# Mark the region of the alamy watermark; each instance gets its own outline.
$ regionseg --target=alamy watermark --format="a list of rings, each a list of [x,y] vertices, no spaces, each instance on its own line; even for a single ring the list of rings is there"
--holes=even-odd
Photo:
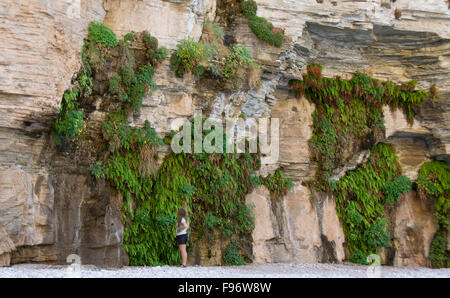
[[[192,122],[184,119],[176,119],[171,124],[172,130],[178,130],[181,125],[181,130],[172,137],[171,148],[174,153],[223,153],[261,153],[261,164],[275,164],[279,158],[279,118],[273,118],[229,118],[223,119],[211,118],[203,119],[201,110],[194,111],[194,118]]]
[[[68,263],[72,263],[68,267],[64,269],[65,277],[68,278],[81,278],[81,259],[79,255],[74,254],[70,254],[66,259],[67,264]]]
[[[367,257],[367,260],[366,260],[369,265],[369,266],[366,271],[366,276],[369,278],[380,278],[381,276],[381,260],[380,256],[375,254],[372,254]]]

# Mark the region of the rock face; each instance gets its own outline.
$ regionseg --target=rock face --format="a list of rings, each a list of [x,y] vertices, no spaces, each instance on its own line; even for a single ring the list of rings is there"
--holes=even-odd
[[[79,52],[87,31],[88,24],[94,20],[101,21],[105,14],[100,1],[91,0],[85,1],[56,1],[36,0],[28,1],[21,0],[13,2],[5,1],[0,4],[0,12],[2,19],[0,26],[0,32],[2,36],[2,53],[0,57],[0,91],[2,95],[2,102],[0,108],[2,115],[0,124],[1,128],[9,128],[31,132],[38,132],[47,128],[49,122],[59,110],[60,103],[63,92],[68,86],[73,73],[79,70]]]
[[[315,107],[304,98],[298,99],[294,98],[292,94],[281,90],[276,93],[277,102],[271,111],[271,118],[280,118],[280,130],[279,165],[282,166],[286,175],[296,180],[305,180],[313,177],[315,173],[315,165],[310,162],[309,149],[308,141],[312,135],[312,124],[313,126],[312,113]]]
[[[9,237],[8,233],[2,226],[0,229],[0,239],[2,239],[2,241],[0,245],[0,267],[7,266],[10,264],[11,255],[11,251],[15,251],[15,246],[13,242]]]
[[[195,246],[190,254],[188,254],[187,264],[191,266],[196,265],[208,266],[221,265],[223,264],[223,253],[226,249],[230,242],[229,239],[223,239],[218,231],[216,231],[209,237],[213,237],[214,241],[197,241]],[[195,236],[192,235],[188,237]]]
[[[421,267],[430,266],[430,261],[426,258],[429,254],[430,246],[433,237],[437,230],[437,219],[433,216],[434,212],[434,202],[427,202],[420,199],[416,196],[415,192],[411,192],[404,198],[400,202],[395,213],[394,243],[396,248],[396,253],[393,262],[393,266],[400,266]]]
[[[54,230],[55,226],[49,215],[52,214],[54,206],[54,200],[52,191],[49,187],[46,176],[41,176],[33,177],[22,170],[18,169],[9,169],[1,172],[0,179],[0,183],[1,189],[0,194],[2,206],[0,213],[0,225],[2,233],[2,242],[5,241],[3,253],[10,253],[17,248],[24,246],[30,247],[40,245],[46,245],[54,243]]]
[[[8,265],[12,262],[56,262],[65,263],[66,255],[59,255],[59,251],[55,249],[55,244],[59,242],[60,236],[57,232],[61,227],[56,218],[60,204],[55,198],[55,189],[49,173],[51,169],[46,165],[45,153],[47,152],[50,126],[55,116],[58,112],[63,92],[67,87],[73,74],[79,67],[79,52],[89,24],[93,20],[100,21],[104,18],[105,12],[100,1],[56,1],[35,0],[31,1],[8,1],[0,3],[0,30],[2,37],[0,60],[0,90],[1,96],[0,111],[2,115],[0,122],[0,255],[2,265]]]
[[[55,249],[58,255],[58,263],[65,262],[65,258],[71,254],[78,254],[83,262],[100,266],[111,267],[121,266],[128,263],[127,258],[122,247],[123,231],[121,220],[121,208],[122,198],[101,181],[97,182],[88,176],[70,174],[56,173],[52,176],[55,189],[55,202],[57,230],[56,235],[58,239]]]
[[[406,118],[402,112],[398,111],[392,111],[386,106],[384,110],[386,133],[386,141],[393,145],[399,158],[402,168],[403,173],[409,178],[414,181],[418,178],[418,171],[423,163],[433,158],[447,160],[448,158],[448,146],[443,139],[438,137],[433,133],[433,129],[426,124],[422,120],[417,120],[411,125],[407,123]]]
[[[332,197],[316,193],[312,194],[310,190],[297,183],[286,196],[275,202],[270,198],[270,193],[264,186],[260,186],[247,196],[247,203],[255,206],[254,212],[256,218],[255,229],[252,235],[254,243],[253,245],[254,263],[285,262],[300,262],[305,263],[328,262],[333,263],[342,262],[345,256],[343,245],[345,238],[335,211],[335,202]]]
[[[168,0],[146,1],[131,0],[75,1],[2,1],[0,5],[0,95],[0,266],[21,262],[65,263],[68,254],[80,254],[82,262],[104,266],[120,266],[128,263],[121,246],[123,231],[120,221],[121,197],[107,185],[92,180],[84,164],[73,160],[50,146],[49,130],[59,110],[62,95],[80,64],[79,53],[89,23],[93,20],[103,22],[121,36],[130,31],[147,30],[171,51],[181,39],[189,37],[199,40],[205,20],[213,20],[221,24],[228,39],[246,47],[263,68],[262,85],[258,90],[223,91],[212,88],[192,76],[177,79],[170,70],[167,60],[159,67],[154,77],[159,89],[144,100],[140,115],[133,123],[139,126],[148,119],[161,136],[178,126],[173,122],[191,117],[195,109],[202,109],[204,115],[237,117],[243,112],[249,117],[272,117],[280,119],[280,155],[277,163],[264,166],[260,173],[267,174],[279,167],[294,181],[294,189],[280,200],[273,202],[267,190],[261,186],[248,196],[248,202],[255,204],[256,226],[253,236],[255,262],[342,262],[345,258],[343,246],[345,239],[335,211],[334,197],[312,192],[300,183],[314,176],[316,166],[310,162],[308,140],[312,134],[312,113],[315,107],[303,99],[296,99],[290,91],[288,80],[300,77],[309,62],[322,63],[325,76],[347,76],[357,70],[365,72],[377,78],[399,83],[416,79],[422,89],[436,83],[441,100],[424,104],[412,127],[407,123],[402,113],[385,108],[386,141],[392,143],[396,149],[405,174],[414,181],[421,164],[432,158],[448,160],[450,145],[450,81],[448,77],[450,65],[450,11],[444,0],[395,1],[377,0],[343,1],[318,3],[314,0],[258,0],[258,15],[265,17],[276,26],[285,29],[286,40],[282,48],[271,47],[256,38],[248,26],[247,19],[227,13],[227,8],[234,0]],[[426,258],[434,231],[434,210],[411,193],[393,211],[393,230],[397,251],[392,258],[394,264],[400,266],[428,266]],[[198,247],[195,263],[215,264],[220,262],[219,248]],[[355,158],[339,175],[361,163],[361,152],[355,152]],[[396,20],[393,9],[400,9],[403,15]]]
[[[182,39],[191,38],[198,40],[202,33],[204,20],[213,19],[215,14],[216,0],[160,0],[152,1],[106,0],[102,3],[106,11],[104,22],[107,26],[114,30],[118,36],[123,36],[131,30],[138,32],[148,30],[152,36],[156,36],[161,44],[165,46],[169,49],[174,49]]]

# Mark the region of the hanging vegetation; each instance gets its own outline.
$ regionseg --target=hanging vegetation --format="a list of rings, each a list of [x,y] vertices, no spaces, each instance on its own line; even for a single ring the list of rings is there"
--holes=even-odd
[[[435,204],[435,212],[438,223],[438,230],[432,241],[429,258],[431,260],[433,267],[440,268],[450,268],[450,252],[447,248],[448,239],[447,239],[450,227],[450,170],[447,163],[438,161],[431,161],[422,165],[419,171],[419,177],[417,182],[419,197],[424,200],[434,200]]]
[[[382,106],[387,105],[394,109],[401,109],[407,117],[408,121],[413,122],[416,111],[420,108],[427,98],[433,97],[437,94],[434,85],[430,91],[414,90],[418,82],[412,81],[399,85],[389,82],[382,82],[358,71],[354,73],[353,78],[346,80],[339,77],[333,78],[322,77],[322,66],[317,64],[309,64],[307,68],[307,73],[303,75],[303,80],[290,80],[290,85],[298,97],[304,96],[317,107],[313,113],[313,135],[309,142],[313,161],[317,162],[319,168],[315,180],[311,183],[320,190],[329,190],[332,185],[331,177],[335,169],[342,167],[353,153],[351,148],[367,146],[363,143],[374,135],[384,129],[384,121],[382,111]]]
[[[362,264],[367,264],[367,257],[371,254],[378,254],[382,248],[388,245],[390,238],[386,231],[387,219],[384,218],[384,210],[386,205],[392,205],[399,200],[400,196],[411,190],[411,181],[406,177],[401,175],[401,168],[392,145],[380,143],[371,150],[371,155],[368,161],[354,170],[349,172],[337,182],[334,193],[336,197],[336,203],[337,213],[341,222],[346,238],[345,246],[347,250],[350,261]]]
[[[97,143],[98,152],[90,152],[92,156],[99,156],[103,158],[91,164],[88,169],[96,179],[106,179],[123,194],[124,201],[123,208],[124,213],[123,220],[125,227],[124,247],[130,255],[131,264],[155,262],[158,258],[154,256],[143,261],[134,259],[129,244],[137,241],[137,248],[142,250],[145,240],[135,236],[135,231],[140,227],[157,231],[156,227],[166,226],[166,219],[156,218],[148,221],[140,203],[149,199],[154,181],[157,156],[154,149],[163,143],[147,121],[142,128],[130,126],[128,116],[132,113],[139,113],[143,97],[157,88],[153,81],[154,69],[167,55],[167,50],[163,47],[158,47],[157,39],[146,32],[138,33],[131,32],[125,35],[123,40],[118,43],[114,33],[103,24],[92,22],[89,27],[88,37],[84,43],[82,51],[82,65],[80,71],[74,78],[74,87],[66,91],[61,106],[61,110],[56,120],[54,133],[58,140],[68,138],[81,142],[78,137],[84,130],[87,120],[83,110],[93,110],[94,95],[103,97],[102,109],[109,114],[102,123],[100,141],[103,145]],[[138,50],[143,52],[139,59],[135,56]],[[152,249],[147,255],[154,253]]]
[[[208,154],[204,152],[195,154],[173,153],[166,156],[157,174],[154,178],[150,192],[140,201],[136,203],[136,214],[126,235],[125,247],[130,257],[131,265],[177,264],[179,256],[178,249],[173,245],[176,219],[174,215],[179,207],[185,207],[190,215],[192,235],[190,245],[198,241],[222,241],[229,238],[230,242],[223,254],[223,262],[227,265],[241,265],[252,261],[251,241],[251,234],[254,228],[254,219],[251,205],[247,206],[245,200],[246,195],[251,192],[256,185],[251,182],[255,172],[260,166],[260,159],[259,154],[240,154],[220,153]],[[278,171],[275,175],[282,184],[274,187],[278,192],[274,194],[279,196],[285,193],[291,186],[291,182]],[[256,176],[260,180],[275,181],[271,177],[265,178]],[[203,139],[210,132],[204,130]],[[152,223],[153,230],[148,228],[148,223]],[[216,239],[217,231],[220,239]]]
[[[309,64],[302,80],[291,80],[290,85],[298,97],[305,96],[307,100],[315,104],[316,109],[313,113],[313,135],[309,141],[312,158],[318,165],[315,180],[306,183],[322,191],[331,191],[336,195],[337,210],[346,238],[345,245],[350,261],[366,265],[368,255],[379,253],[381,249],[389,244],[390,239],[386,231],[387,221],[384,217],[384,206],[395,204],[403,194],[411,191],[412,183],[408,178],[401,175],[401,170],[393,146],[386,144],[378,144],[372,148],[369,160],[337,181],[332,178],[336,170],[344,166],[356,150],[364,149],[374,145],[365,143],[384,130],[384,121],[382,111],[383,104],[395,109],[401,109],[412,124],[415,114],[427,98],[433,98],[437,95],[436,86],[431,86],[430,91],[414,90],[418,82],[412,81],[399,85],[389,82],[382,82],[357,71],[350,80],[322,77],[322,66],[317,64]],[[435,243],[441,243],[439,236]]]
[[[223,255],[224,264],[241,264],[251,261],[251,234],[255,225],[251,206],[245,205],[245,196],[254,188],[249,177],[259,168],[260,158],[258,154],[183,154],[169,153],[158,168],[157,147],[164,144],[148,121],[141,127],[131,127],[130,115],[139,113],[143,97],[157,88],[152,79],[159,63],[167,57],[167,49],[158,46],[158,40],[146,32],[140,33],[131,32],[125,35],[123,40],[118,41],[110,29],[99,23],[90,23],[88,37],[83,44],[81,69],[74,79],[74,86],[65,93],[55,125],[54,133],[59,138],[82,142],[81,135],[88,121],[85,111],[94,111],[94,96],[101,96],[102,101],[100,109],[107,114],[101,125],[96,152],[90,151],[89,156],[99,157],[88,168],[93,177],[106,180],[123,195],[122,218],[124,229],[123,245],[129,257],[130,265],[179,264],[179,253],[175,243],[176,210],[181,207],[186,208],[191,216],[191,230],[196,232],[191,236],[190,246],[198,240],[209,241],[219,232],[220,237],[229,239],[230,243]],[[245,48],[237,47],[225,48],[222,42],[223,34],[219,27],[208,22],[207,26],[211,33],[208,42],[197,43],[187,40],[182,42],[171,59],[171,66],[179,76],[186,72],[202,73],[205,53],[214,53],[213,58],[205,68],[209,73],[213,64],[219,69],[220,81],[224,84],[236,82],[242,68],[254,64]],[[290,186],[290,181],[277,172],[273,178],[262,178],[276,195],[284,194]],[[275,185],[275,180],[282,181],[282,185]],[[165,139],[170,141],[171,134]]]

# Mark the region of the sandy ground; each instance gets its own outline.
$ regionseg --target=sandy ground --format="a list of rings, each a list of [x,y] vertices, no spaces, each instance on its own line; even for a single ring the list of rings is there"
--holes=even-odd
[[[0,268],[0,278],[26,278],[30,277],[49,278],[79,277],[88,278],[157,278],[161,277],[168,278],[278,278],[321,277],[334,278],[353,277],[360,278],[371,277],[394,278],[400,277],[407,278],[450,278],[450,269],[409,268],[401,267],[380,267],[376,268],[372,267],[348,264],[256,264],[241,266],[215,266],[211,267],[195,266],[183,268],[166,266],[146,267],[125,267],[118,269],[103,269],[92,266],[82,266],[80,268],[65,266],[33,264],[22,264],[9,267]]]

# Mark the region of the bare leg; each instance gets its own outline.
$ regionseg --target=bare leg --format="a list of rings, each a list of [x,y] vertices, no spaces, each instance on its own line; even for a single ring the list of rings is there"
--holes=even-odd
[[[182,265],[186,266],[187,258],[186,246],[185,244],[181,244],[177,246],[179,246],[179,247],[182,259]]]

